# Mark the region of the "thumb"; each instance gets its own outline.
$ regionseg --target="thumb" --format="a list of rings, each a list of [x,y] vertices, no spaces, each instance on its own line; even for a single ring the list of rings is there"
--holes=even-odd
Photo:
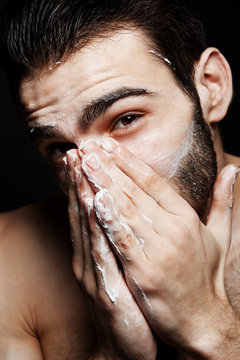
[[[207,227],[215,237],[215,238],[219,245],[221,250],[227,255],[228,250],[230,245],[231,237],[232,210],[234,198],[233,197],[233,190],[237,175],[239,171],[239,167],[236,165],[228,165],[222,169],[217,178],[214,187],[212,200],[209,214],[207,223]]]

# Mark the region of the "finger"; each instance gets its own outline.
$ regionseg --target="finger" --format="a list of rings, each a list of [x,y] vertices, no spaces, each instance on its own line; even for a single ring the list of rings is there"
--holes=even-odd
[[[128,270],[132,267],[136,269],[140,266],[144,266],[147,260],[144,249],[145,245],[144,239],[136,236],[130,227],[126,223],[122,221],[117,211],[114,207],[113,201],[107,190],[101,190],[95,195],[94,206],[96,215],[106,234],[115,252],[122,264],[124,268],[124,270]]]
[[[166,211],[175,215],[179,215],[184,217],[193,210],[190,205],[172,188],[165,182],[160,177],[151,167],[141,161],[132,154],[124,147],[111,138],[107,138],[102,141],[101,146],[112,158],[119,168],[133,180],[139,187],[156,201]]]
[[[229,165],[222,169],[222,170],[218,176],[214,187],[212,201],[207,223],[207,227],[212,233],[215,237],[219,244],[221,248],[227,252],[230,245],[231,233],[232,212],[233,202],[233,189],[236,178],[239,171],[238,167],[234,165]]]
[[[93,209],[94,194],[87,181],[84,175],[82,177],[81,186],[76,188],[77,194],[79,201],[81,205],[80,209],[81,213],[81,217],[83,218],[82,224],[83,223],[82,229],[83,243],[83,248],[85,260],[85,266],[84,270],[88,270],[92,268],[92,264],[90,250],[91,252],[90,244],[91,230],[89,227],[88,218],[90,214],[90,213]]]
[[[95,273],[93,267],[94,265],[92,261],[91,252],[91,239],[95,234],[92,227],[90,229],[89,218],[92,211],[93,213],[93,203],[94,195],[84,175],[82,175],[80,184],[77,183],[79,176],[79,167],[75,168],[75,173],[76,191],[78,199],[79,204],[80,204],[79,208],[81,219],[82,226],[81,231],[82,244],[84,263],[84,267],[81,282],[87,292],[93,296],[96,294],[97,285],[96,282]]]
[[[115,207],[119,213],[123,218],[127,218],[127,222],[132,228],[134,232],[141,228],[142,237],[145,232],[148,239],[153,230],[163,237],[168,235],[169,231],[169,214],[159,206],[155,200],[144,192],[139,186],[116,166],[112,161],[94,142],[92,143],[88,142],[87,146],[90,147],[91,151],[89,155],[83,156],[82,166],[90,181],[96,193],[103,188],[107,189],[114,200]],[[139,220],[141,223],[140,228],[134,223]],[[89,159],[92,163],[93,162],[89,168]]]
[[[85,288],[90,295],[96,297],[98,293],[104,292],[100,294],[102,302],[109,305],[109,301],[114,304],[116,303],[119,297],[119,290],[123,280],[114,255],[105,235],[98,222],[94,212],[93,206],[94,194],[85,176],[83,176],[81,189],[78,187],[78,192],[85,209],[83,216],[88,218],[88,224],[90,231],[90,236],[83,239],[84,247],[84,253],[86,258],[84,272],[84,278],[83,280]],[[95,281],[95,291],[93,285],[90,285]],[[107,302],[106,295],[109,300]]]
[[[66,156],[68,175],[68,197],[69,201],[68,208],[68,214],[70,226],[70,234],[73,245],[73,269],[76,276],[79,280],[82,276],[83,272],[84,260],[83,256],[82,239],[82,228],[81,219],[79,211],[79,205],[76,192],[74,176],[74,168],[77,157],[76,153],[69,151]]]
[[[142,250],[145,254],[151,251],[153,242],[159,242],[156,236],[157,235],[152,224],[142,213],[147,207],[149,205],[145,202],[140,203],[142,211],[139,211],[129,197],[122,192],[118,184],[109,172],[105,165],[106,161],[110,161],[99,148],[95,148],[98,153],[92,153],[83,157],[82,164],[83,169],[90,182],[94,184],[95,190],[98,192],[105,188],[109,194],[109,197],[113,199],[114,207],[115,210],[118,214],[118,223],[125,224],[125,227],[128,227],[128,233],[132,232],[132,241],[131,246],[133,249],[143,241],[145,245],[141,248],[135,249],[135,252],[139,253],[139,257]],[[123,174],[126,182],[128,180],[127,175]],[[154,212],[155,212],[159,209],[156,208]],[[117,172],[121,172],[119,168]],[[104,155],[105,159],[102,159]],[[102,161],[100,160],[104,160],[104,163]],[[160,216],[159,211],[158,214]]]
[[[143,314],[140,309],[134,297],[128,287],[122,272],[118,264],[115,256],[103,231],[99,225],[95,216],[94,211],[91,210],[88,216],[89,226],[91,230],[91,252],[93,267],[95,274],[97,289],[94,300],[100,313],[100,321],[102,320],[105,326],[106,326],[107,334],[109,334],[109,326],[113,332],[118,334],[118,340],[121,335],[120,329],[124,328],[123,339],[127,338],[131,342],[131,338],[135,339],[136,334],[132,332],[132,328],[134,328],[136,332],[140,331],[141,340],[148,339],[152,342],[150,344],[154,350],[155,346],[155,343],[150,329]],[[104,337],[104,333],[100,334]],[[110,338],[110,342],[114,341]]]
[[[108,242],[104,233],[98,224],[97,220],[93,211],[91,211],[89,218],[89,223],[91,230],[91,256],[97,284],[98,292],[103,302],[109,304],[109,300],[112,304],[116,304],[118,302],[120,295],[119,291],[122,284],[123,279],[118,266],[116,260],[115,256]]]

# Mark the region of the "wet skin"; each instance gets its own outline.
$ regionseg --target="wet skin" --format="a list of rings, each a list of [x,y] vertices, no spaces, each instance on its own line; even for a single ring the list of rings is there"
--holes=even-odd
[[[52,162],[54,166],[58,166],[57,173],[60,182],[64,187],[64,177],[62,163],[62,159],[65,154],[64,144],[69,143],[79,146],[82,140],[93,139],[99,140],[109,136],[126,146],[129,150],[143,161],[151,166],[164,178],[168,178],[175,158],[188,134],[192,119],[193,112],[192,105],[186,95],[180,90],[167,67],[163,65],[155,55],[148,53],[149,47],[136,36],[128,32],[116,35],[111,40],[92,44],[52,71],[46,68],[36,79],[24,81],[20,89],[21,99],[29,113],[26,119],[32,135],[36,137],[38,149]],[[105,104],[103,113],[99,115],[93,109],[86,111],[87,107],[98,101],[103,98]],[[37,138],[45,135],[40,132],[39,127],[48,131],[47,139]],[[50,138],[56,130],[58,136]],[[57,145],[58,141],[62,143],[60,149]],[[133,57],[137,60],[137,67],[135,61],[132,61]],[[144,144],[144,151],[140,145]],[[44,127],[51,125],[48,129]]]
[[[188,137],[193,115],[193,107],[188,98],[176,83],[168,67],[149,52],[147,41],[142,41],[142,34],[126,32],[122,34],[116,34],[110,39],[102,41],[96,41],[77,53],[65,63],[59,64],[52,72],[53,65],[41,70],[39,76],[26,78],[20,86],[21,101],[28,113],[26,119],[31,134],[38,148],[47,158],[55,169],[56,175],[63,190],[67,192],[63,159],[69,149],[78,147],[83,140],[94,139],[100,142],[107,137],[113,138],[126,147],[135,157],[155,170],[162,179],[169,179],[173,164],[177,159],[184,143]],[[219,150],[217,154],[222,167],[235,159],[226,156]],[[45,353],[50,353],[46,358],[52,359],[51,344],[47,343]],[[154,340],[149,337],[147,341],[154,347]],[[150,331],[144,323],[145,331]],[[69,344],[62,344],[67,348]],[[93,339],[91,334],[88,339]],[[134,59],[137,59],[137,67]]]

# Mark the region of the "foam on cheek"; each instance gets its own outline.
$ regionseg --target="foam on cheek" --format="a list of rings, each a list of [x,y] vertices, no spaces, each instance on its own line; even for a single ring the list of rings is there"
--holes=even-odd
[[[175,176],[179,168],[181,162],[184,157],[186,156],[190,149],[192,145],[193,141],[193,123],[190,127],[186,137],[182,143],[177,150],[174,156],[171,168],[169,172],[168,176],[166,180],[170,180],[171,178]]]
[[[126,145],[133,154],[152,168],[166,181],[170,180],[171,178],[175,176],[178,169],[181,161],[186,154],[189,150],[192,143],[192,124],[188,129],[186,134],[182,142],[177,146],[173,147],[169,150],[162,150],[162,145],[163,144],[159,143],[158,134],[156,133],[156,129],[153,131],[145,132],[142,136],[138,136],[135,142],[134,140],[134,145],[130,144],[130,143]],[[143,144],[147,144],[144,148],[143,153],[139,153],[139,149],[142,149]],[[129,166],[133,166],[130,163]]]

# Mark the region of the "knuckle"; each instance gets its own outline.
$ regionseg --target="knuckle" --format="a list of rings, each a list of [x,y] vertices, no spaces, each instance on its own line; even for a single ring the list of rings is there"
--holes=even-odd
[[[188,228],[183,222],[179,222],[176,227],[176,229],[179,240],[184,242],[184,241],[188,240],[190,234],[190,230]]]
[[[140,280],[139,287],[139,289],[145,294],[151,295],[151,294],[156,292],[156,288],[159,286],[156,287],[156,276],[154,276],[154,273],[152,269],[148,269],[148,270],[144,276],[144,282],[143,284]],[[159,282],[159,277],[158,280]]]
[[[109,168],[108,170],[107,166],[103,172],[102,180],[100,181],[102,181],[102,185],[104,185],[104,187],[106,190],[107,188],[110,193],[113,188],[114,190],[114,184],[112,179],[110,175],[109,174]]]
[[[184,249],[189,245],[190,231],[186,224],[179,220],[180,221],[174,221],[171,225],[170,240],[173,245],[177,248],[180,249]]]
[[[105,158],[101,158],[101,160],[103,167],[103,174],[105,175],[105,179],[110,185],[113,181],[111,175],[114,175],[115,170],[114,167],[112,160],[106,157],[107,158],[103,157]]]
[[[156,185],[159,186],[159,176],[157,174],[153,173],[148,173],[147,175],[146,173],[145,179],[144,181],[146,186],[152,188],[156,187]]]
[[[122,249],[123,250],[129,250],[127,249],[131,248],[133,239],[131,234],[127,232],[125,232],[123,236],[119,239],[118,243],[118,247]]]
[[[140,189],[133,181],[127,181],[124,185],[124,191],[127,195],[128,197],[132,199],[141,197],[142,193]]]
[[[123,204],[122,209],[123,216],[127,218],[128,219],[132,219],[136,217],[136,209],[130,200],[128,200],[124,203],[126,204]]]
[[[112,160],[108,159],[110,158],[106,156],[101,156],[101,161],[104,167],[109,171],[111,171],[113,167],[113,165]]]

